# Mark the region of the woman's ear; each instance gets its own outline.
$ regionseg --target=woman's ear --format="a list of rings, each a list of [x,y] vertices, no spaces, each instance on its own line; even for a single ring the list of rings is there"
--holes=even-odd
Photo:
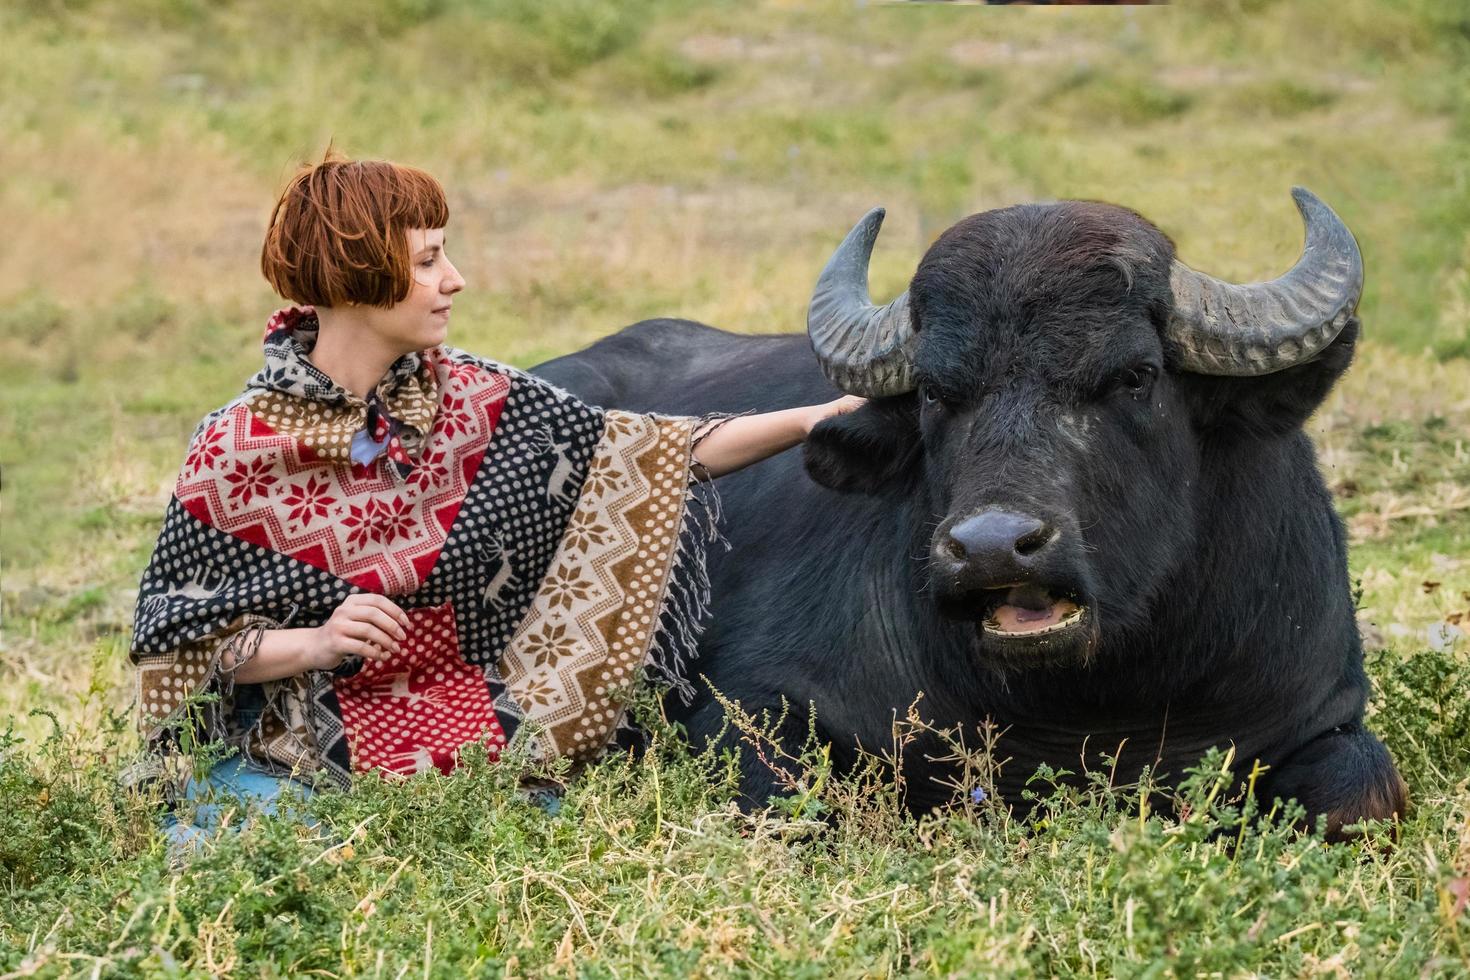
[[[1201,429],[1229,428],[1260,436],[1281,435],[1300,428],[1321,403],[1352,361],[1360,328],[1359,320],[1354,315],[1336,338],[1316,357],[1306,363],[1281,371],[1255,377],[1233,377],[1190,374],[1188,383],[1181,386],[1189,398],[1196,423]]]
[[[911,394],[874,399],[853,412],[828,418],[814,427],[805,444],[805,464],[808,473],[815,482],[836,491],[878,494],[907,488],[916,474],[923,449],[918,423],[916,395]]]

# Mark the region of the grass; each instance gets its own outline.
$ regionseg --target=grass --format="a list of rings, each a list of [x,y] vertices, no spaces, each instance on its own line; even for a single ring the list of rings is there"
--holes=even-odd
[[[1114,11],[849,4],[420,0],[349,6],[318,0],[26,0],[0,9],[8,56],[0,61],[0,207],[17,233],[0,253],[0,465],[4,465],[0,677],[0,974],[551,974],[1457,975],[1470,966],[1470,654],[1449,628],[1470,625],[1470,191],[1470,13],[1432,0],[1214,0]],[[1302,182],[1332,202],[1361,239],[1369,272],[1360,360],[1309,427],[1347,525],[1376,694],[1372,714],[1415,792],[1398,845],[1329,847],[1212,790],[1221,758],[1205,759],[1182,795],[1190,816],[1168,820],[1138,809],[1143,789],[1096,780],[1081,794],[1036,783],[1045,818],[1022,826],[985,803],[915,821],[896,811],[893,788],[870,777],[836,778],[813,746],[805,789],[783,811],[749,819],[732,812],[729,761],[695,755],[664,728],[646,760],[599,765],[574,784],[561,815],[547,817],[511,791],[515,766],[478,764],[452,778],[374,785],[312,801],[325,834],[270,820],[223,839],[184,875],[169,870],[148,799],[118,792],[114,777],[137,747],[128,727],[126,646],[134,596],[188,432],[256,367],[260,326],[274,302],[255,271],[263,220],[291,165],[333,139],[349,153],[414,161],[444,178],[451,199],[450,250],[472,286],[457,302],[456,343],[522,365],[567,351],[638,317],[677,313],[738,330],[800,329],[812,279],[839,235],[874,202],[890,208],[871,274],[875,294],[893,295],[933,237],[965,213],[1024,200],[1094,196],[1135,207],[1172,235],[1189,263],[1238,280],[1276,274],[1295,258],[1300,232],[1286,190]]]

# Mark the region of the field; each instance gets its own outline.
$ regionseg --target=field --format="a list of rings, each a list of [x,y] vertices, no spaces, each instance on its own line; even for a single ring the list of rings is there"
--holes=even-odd
[[[9,234],[0,254],[0,560],[0,975],[728,975],[1463,976],[1470,968],[1470,110],[1470,6],[1459,0],[1179,0],[1170,7],[1066,10],[837,3],[554,0],[17,0],[0,8],[0,211]],[[1098,776],[1084,794],[1036,782],[1043,818],[1022,825],[988,802],[913,821],[880,779],[832,776],[814,748],[805,790],[766,816],[736,814],[730,760],[694,754],[649,711],[656,747],[642,763],[607,762],[576,782],[554,817],[514,793],[516,765],[475,763],[453,777],[368,785],[311,803],[324,833],[270,820],[225,837],[180,874],[153,829],[156,802],[117,790],[115,776],[138,749],[130,726],[127,644],[134,598],[189,431],[256,368],[261,325],[277,303],[257,271],[261,235],[275,195],[298,161],[319,156],[330,139],[349,155],[410,161],[440,176],[450,193],[449,249],[470,287],[456,302],[455,344],[526,366],[650,315],[683,315],[740,331],[801,330],[813,278],[840,235],[874,203],[890,212],[872,267],[875,297],[900,291],[926,244],[962,215],[1015,202],[1086,196],[1133,206],[1170,234],[1192,266],[1238,281],[1276,276],[1296,257],[1301,232],[1287,190],[1302,183],[1332,203],[1360,239],[1368,271],[1360,359],[1309,427],[1350,537],[1375,693],[1371,716],[1413,790],[1413,808],[1392,846],[1383,827],[1357,845],[1332,846],[1219,791],[1222,756],[1207,757],[1183,790],[1185,819],[1165,819],[1137,806],[1143,790]]]

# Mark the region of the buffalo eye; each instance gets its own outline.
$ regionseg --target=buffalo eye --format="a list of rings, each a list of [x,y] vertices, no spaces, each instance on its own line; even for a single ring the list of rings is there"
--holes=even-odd
[[[1150,364],[1141,364],[1125,370],[1118,375],[1117,382],[1118,387],[1132,397],[1139,400],[1146,398],[1150,392],[1158,373],[1157,368]]]
[[[919,393],[924,409],[945,413],[953,410],[953,404],[931,386],[924,384],[920,384]]]

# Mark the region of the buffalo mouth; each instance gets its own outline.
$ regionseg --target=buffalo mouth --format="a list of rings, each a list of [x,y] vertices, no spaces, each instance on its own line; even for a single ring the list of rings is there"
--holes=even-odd
[[[985,636],[1002,640],[1032,641],[1062,637],[1083,630],[1088,618],[1088,607],[1075,596],[1057,594],[1037,585],[1017,585],[988,591],[984,595],[984,611],[978,626]]]

